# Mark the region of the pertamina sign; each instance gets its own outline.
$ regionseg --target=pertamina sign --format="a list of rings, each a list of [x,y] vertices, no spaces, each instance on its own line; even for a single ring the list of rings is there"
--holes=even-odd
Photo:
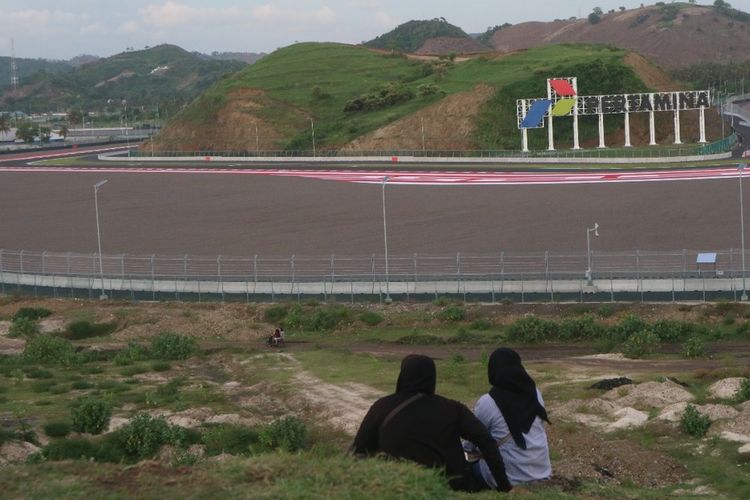
[[[680,123],[680,111],[700,110],[700,142],[706,142],[705,129],[705,109],[710,108],[711,98],[708,90],[586,96],[578,96],[576,77],[568,78],[554,78],[547,81],[548,97],[538,99],[521,99],[517,101],[517,110],[518,128],[522,131],[523,150],[528,152],[528,142],[527,129],[545,128],[545,122],[548,129],[549,150],[554,150],[553,129],[553,118],[574,117],[574,140],[573,149],[579,149],[578,130],[578,116],[599,116],[599,148],[606,147],[604,143],[604,115],[621,114],[625,116],[625,147],[631,146],[629,117],[630,113],[650,113],[650,145],[656,145],[654,113],[659,112],[674,112],[675,144],[681,144]]]

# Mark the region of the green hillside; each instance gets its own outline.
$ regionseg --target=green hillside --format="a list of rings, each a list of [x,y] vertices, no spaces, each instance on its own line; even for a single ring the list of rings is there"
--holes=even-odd
[[[413,20],[403,24],[388,33],[379,36],[365,44],[367,47],[380,49],[395,50],[408,53],[414,52],[420,48],[426,41],[432,38],[441,37],[467,38],[470,36],[460,28],[447,22],[442,18],[430,20]]]
[[[18,70],[18,75],[19,79],[22,83],[33,75],[39,72],[56,73],[63,73],[71,71],[73,66],[67,61],[53,61],[42,59],[38,59],[16,58],[16,63]],[[10,57],[0,57],[0,91],[4,90],[6,87],[10,87],[11,73],[11,66]]]
[[[103,108],[116,102],[118,106],[125,99],[130,107],[153,106],[160,103],[187,102],[225,75],[244,68],[245,64],[235,61],[207,60],[173,45],[162,45],[150,49],[126,52],[85,64],[65,73],[40,72],[24,82],[19,96],[12,96],[7,91],[0,100],[0,107],[12,107],[29,111],[44,111],[52,109],[65,109],[83,107],[90,109]]]
[[[217,146],[211,142],[210,134],[222,128],[230,130],[240,126],[225,120],[217,124],[218,117],[229,105],[235,113],[249,113],[281,134],[278,148],[290,150],[311,149],[310,119],[314,119],[317,148],[336,149],[363,135],[409,115],[449,95],[470,90],[480,83],[492,86],[497,92],[477,118],[476,144],[481,149],[519,149],[519,136],[517,128],[515,98],[542,97],[546,92],[545,79],[553,76],[578,75],[581,93],[590,94],[644,91],[645,86],[630,67],[623,64],[624,51],[601,46],[567,45],[541,47],[500,59],[481,57],[462,63],[443,61],[415,61],[396,55],[384,55],[359,47],[337,44],[305,43],[281,49],[252,66],[221,81],[204,93],[175,118],[162,136],[162,145],[167,149],[188,149],[199,146],[189,142],[188,137],[208,137],[200,148],[241,149],[230,146]],[[232,97],[250,89],[259,95],[247,110]],[[582,119],[581,132],[583,140],[596,138],[596,120]],[[543,129],[530,131],[530,144],[535,147],[545,147],[546,133]],[[572,125],[561,121],[555,132],[569,139]],[[361,110],[351,110],[353,102],[366,103]]]

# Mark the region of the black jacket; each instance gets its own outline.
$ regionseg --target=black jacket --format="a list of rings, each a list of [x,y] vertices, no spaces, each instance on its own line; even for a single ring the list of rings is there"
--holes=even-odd
[[[452,489],[469,490],[467,467],[460,437],[472,442],[482,451],[501,491],[508,491],[512,488],[506,476],[504,466],[497,445],[486,428],[464,404],[433,394],[426,394],[411,403],[394,416],[381,431],[380,427],[386,417],[394,408],[415,394],[406,392],[398,392],[375,401],[366,415],[355,438],[352,448],[356,455],[372,455],[382,452],[392,457],[410,460],[429,467],[445,469]]]

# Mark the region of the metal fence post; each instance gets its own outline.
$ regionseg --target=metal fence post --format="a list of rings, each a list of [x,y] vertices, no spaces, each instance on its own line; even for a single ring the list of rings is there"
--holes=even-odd
[[[413,256],[414,278],[414,292],[415,296],[417,294],[418,272],[418,254],[414,252]]]
[[[642,303],[644,297],[642,283],[640,273],[640,251],[636,249],[636,268],[637,286],[638,290],[641,294],[641,301]]]
[[[67,254],[67,275],[70,288],[70,293],[72,298],[74,296],[73,279],[72,275],[71,274],[71,254],[69,251]]]
[[[461,267],[460,252],[456,254],[456,273],[458,281],[457,284],[457,293],[460,294],[461,292]],[[465,301],[465,296],[464,298],[464,303]]]
[[[4,274],[3,257],[4,249],[0,249],[0,284],[1,290],[4,295],[5,292],[5,279]]]
[[[224,291],[222,275],[221,262],[221,256],[220,254],[217,258],[217,271],[221,297],[222,302],[224,302],[225,297],[224,296]]]
[[[151,259],[151,270],[152,292],[152,298],[155,302],[156,298],[155,291],[155,254],[152,254]]]
[[[295,256],[294,253],[291,257],[290,261],[291,277],[291,289],[290,294],[294,296],[295,280]],[[299,286],[298,289],[298,294],[297,292],[298,299],[298,303],[299,301]]]
[[[330,272],[331,282],[331,294],[335,301],[334,285],[335,287],[335,258],[334,254],[331,254],[330,261],[330,266],[331,274]]]
[[[549,290],[550,288],[549,269],[549,251],[545,251],[545,257],[544,255],[545,263],[545,290]],[[551,292],[551,302],[554,302],[554,292]]]
[[[18,276],[17,283],[17,289],[20,290],[20,281],[21,277],[24,273],[23,262],[23,256],[24,252],[23,249],[20,253],[19,261],[20,267],[20,272]]]

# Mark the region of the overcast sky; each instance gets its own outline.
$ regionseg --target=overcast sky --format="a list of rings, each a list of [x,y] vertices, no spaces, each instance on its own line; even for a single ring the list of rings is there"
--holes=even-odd
[[[141,48],[163,43],[176,44],[186,49],[208,53],[217,51],[269,52],[297,41],[332,41],[355,43],[370,39],[409,20],[442,17],[471,33],[484,31],[489,25],[585,16],[596,6],[606,10],[623,6],[634,9],[643,2],[627,0],[462,0],[116,0],[0,0],[0,55],[10,55],[10,39],[14,37],[17,57],[37,57],[66,59],[83,53],[107,56],[124,51],[128,47]],[[750,0],[737,0],[729,3],[742,10],[750,11]],[[697,3],[714,3],[704,0]]]

